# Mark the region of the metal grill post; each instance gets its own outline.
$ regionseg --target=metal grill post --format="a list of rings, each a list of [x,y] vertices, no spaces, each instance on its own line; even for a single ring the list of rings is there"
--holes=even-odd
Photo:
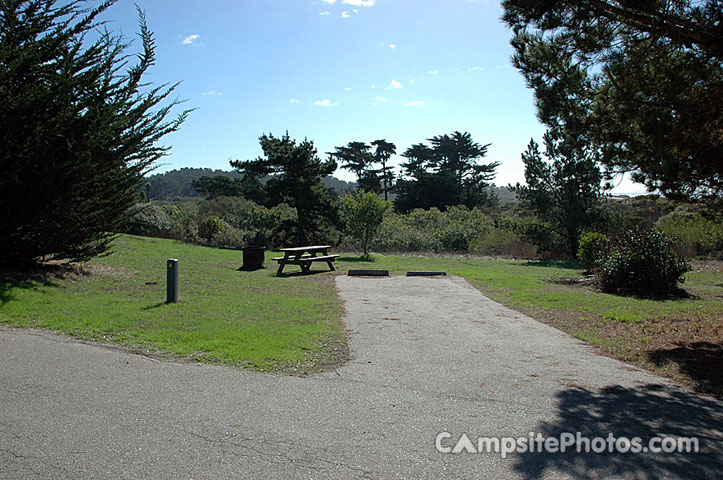
[[[169,259],[167,262],[167,298],[166,303],[178,303],[179,290],[178,289],[178,259]]]

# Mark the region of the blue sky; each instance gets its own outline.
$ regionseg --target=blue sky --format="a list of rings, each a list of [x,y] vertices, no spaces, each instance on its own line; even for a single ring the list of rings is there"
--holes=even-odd
[[[252,159],[261,154],[258,138],[264,133],[283,134],[287,129],[292,138],[313,140],[321,155],[351,141],[372,141],[381,137],[395,143],[399,152],[432,136],[460,130],[470,132],[477,142],[490,144],[487,160],[501,162],[495,184],[504,185],[524,180],[524,168],[519,156],[533,136],[539,143],[545,128],[536,119],[532,91],[526,88],[523,78],[511,65],[510,30],[499,20],[502,11],[498,1],[475,0],[137,0],[156,39],[157,63],[145,78],[154,84],[183,81],[176,91],[187,107],[197,108],[177,132],[165,138],[164,143],[172,146],[171,154],[162,161],[161,171],[188,166],[230,170],[229,159]],[[111,30],[136,38],[137,16],[133,1],[120,0],[103,15]],[[616,191],[642,191],[641,186],[625,182]],[[338,170],[335,176],[347,180],[355,179],[348,171]],[[397,155],[393,164],[404,160]]]

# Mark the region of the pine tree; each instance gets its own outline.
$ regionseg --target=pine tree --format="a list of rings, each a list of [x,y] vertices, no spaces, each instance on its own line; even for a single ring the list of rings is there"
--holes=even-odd
[[[90,10],[83,8],[81,1],[27,0],[0,0],[0,173],[0,266],[27,267],[43,259],[85,260],[107,251],[114,232],[122,231],[128,219],[129,208],[138,201],[137,188],[152,164],[167,152],[167,148],[156,144],[163,136],[178,129],[188,113],[184,112],[172,121],[166,118],[179,101],[166,101],[176,85],[152,87],[142,82],[142,77],[155,61],[153,36],[147,27],[144,14],[139,9],[140,37],[143,46],[135,64],[123,71],[129,60],[128,43],[121,37],[104,30],[91,41],[100,26],[96,18],[115,2],[109,0]]]
[[[596,150],[609,175],[628,171],[634,180],[670,196],[688,198],[720,197],[723,193],[723,54],[723,3],[719,0],[646,0],[642,1],[610,0],[569,1],[505,0],[503,18],[515,32],[512,44],[516,51],[514,63],[535,93],[539,119],[551,129],[564,129],[568,136],[584,137],[591,148]]]
[[[590,151],[572,139],[564,137],[560,132],[549,131],[544,134],[545,153],[546,161],[540,152],[538,144],[532,139],[522,157],[525,168],[525,185],[518,184],[509,188],[516,193],[521,201],[536,212],[541,219],[547,222],[548,227],[561,236],[565,241],[570,257],[575,259],[578,249],[579,241],[582,231],[600,220],[602,212],[601,208],[605,187],[601,172]]]
[[[286,134],[282,137],[275,137],[270,134],[260,136],[260,142],[264,156],[248,161],[231,161],[231,166],[249,178],[269,177],[263,187],[268,207],[284,203],[296,209],[297,215],[295,239],[299,244],[307,245],[314,235],[318,232],[320,223],[334,215],[333,196],[330,190],[322,184],[322,178],[333,173],[337,167],[336,161],[330,160],[325,162],[320,159],[312,142],[307,140],[298,143]]]

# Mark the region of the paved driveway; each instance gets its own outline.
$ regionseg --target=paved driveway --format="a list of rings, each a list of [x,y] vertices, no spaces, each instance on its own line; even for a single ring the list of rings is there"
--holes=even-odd
[[[0,329],[0,478],[584,478],[714,478],[723,468],[723,403],[671,385],[664,380],[600,355],[571,337],[492,302],[460,278],[397,277],[370,279],[339,276],[336,283],[345,305],[352,360],[335,371],[308,377],[282,377],[213,366],[164,362],[45,333]],[[550,437],[579,432],[585,437],[640,437],[644,441],[659,435],[697,436],[701,453],[638,454],[514,453],[504,458],[494,453],[438,453],[434,442],[441,431],[440,447],[454,448],[465,432],[475,445],[478,437],[527,437],[532,433]]]

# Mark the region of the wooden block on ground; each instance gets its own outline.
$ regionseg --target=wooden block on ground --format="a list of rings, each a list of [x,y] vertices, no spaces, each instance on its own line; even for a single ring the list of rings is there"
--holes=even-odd
[[[389,276],[389,270],[361,270],[357,269],[353,270],[351,268],[348,272],[348,276]]]
[[[446,272],[438,271],[411,271],[407,272],[406,276],[446,276]]]

